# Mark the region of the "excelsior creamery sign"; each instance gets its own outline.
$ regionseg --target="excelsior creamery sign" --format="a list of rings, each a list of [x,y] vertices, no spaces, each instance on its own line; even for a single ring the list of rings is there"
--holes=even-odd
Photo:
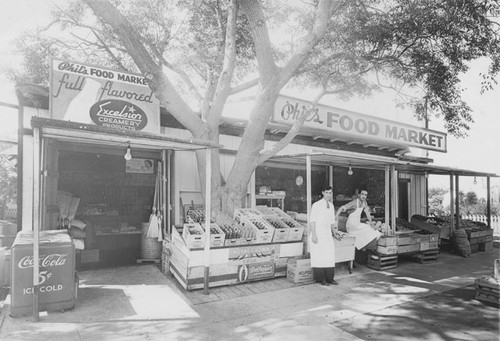
[[[320,105],[310,111],[303,127],[314,128],[324,131],[327,135],[335,136],[336,135],[353,137],[357,137],[365,141],[375,140],[379,142],[384,142],[395,143],[408,146],[443,152],[447,152],[447,135],[444,133],[380,118]],[[280,96],[276,102],[273,121],[277,123],[292,124],[305,112],[309,109],[310,103],[293,98]]]
[[[153,133],[159,133],[160,129],[159,114],[160,109],[158,101],[142,76],[94,66],[53,58],[50,87],[50,107],[52,118],[125,130],[141,131]]]

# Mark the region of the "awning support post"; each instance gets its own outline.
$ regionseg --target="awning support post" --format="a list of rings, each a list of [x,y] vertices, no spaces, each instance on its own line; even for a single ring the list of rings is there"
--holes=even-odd
[[[459,213],[460,215],[460,206],[459,187],[459,174],[455,175],[455,184],[456,182],[455,191],[455,215],[456,228],[457,230],[460,226]]]
[[[389,225],[390,215],[390,167],[389,165],[385,165],[385,184],[384,182],[385,188],[385,213],[384,222]]]
[[[209,276],[210,254],[210,246],[211,236],[210,232],[211,210],[211,149],[207,148],[205,151],[206,164],[205,181],[205,236],[206,236],[204,252],[204,294],[207,295],[209,294]]]
[[[39,266],[39,241],[40,219],[40,177],[41,173],[40,150],[40,128],[33,128],[33,313],[32,313],[34,322],[38,322],[40,320],[39,315],[39,275],[40,271]]]
[[[491,228],[491,197],[490,178],[488,175],[487,180],[487,202],[486,206],[487,220],[487,225],[490,230]]]
[[[394,165],[391,165],[391,198],[391,224],[392,234],[395,235],[396,229],[396,224],[397,204],[397,200],[398,196],[397,189],[398,179],[398,175]]]
[[[454,185],[453,178],[454,174],[452,172],[450,175],[450,239],[453,235],[453,233],[455,229],[454,218],[454,192]]]
[[[311,156],[307,154],[306,159],[306,186],[307,208],[307,225],[305,234],[307,238],[308,235],[309,237],[310,229],[310,214],[312,203],[312,196],[311,175]],[[308,249],[309,249],[307,244],[305,251],[304,249],[304,254],[306,253]]]

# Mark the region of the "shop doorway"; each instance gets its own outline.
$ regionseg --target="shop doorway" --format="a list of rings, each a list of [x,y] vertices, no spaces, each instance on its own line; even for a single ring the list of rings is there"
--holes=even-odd
[[[108,146],[89,145],[58,141],[47,139],[44,146],[44,175],[42,185],[43,212],[44,216],[42,229],[64,229],[82,227],[81,242],[81,249],[77,249],[76,258],[77,269],[88,269],[136,264],[141,255],[143,223],[148,222],[152,209],[157,175],[163,176],[163,170],[160,151],[134,149],[132,160],[125,160],[123,148]],[[66,206],[60,203],[64,200],[68,201]],[[60,209],[67,206],[68,210]]]
[[[398,182],[398,218],[409,221],[409,213],[410,183],[410,179],[399,179]]]

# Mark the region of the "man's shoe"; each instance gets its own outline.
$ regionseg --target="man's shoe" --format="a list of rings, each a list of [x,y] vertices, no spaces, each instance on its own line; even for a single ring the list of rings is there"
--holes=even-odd
[[[330,284],[328,282],[324,281],[319,283],[324,286],[329,286]]]
[[[334,280],[333,279],[331,283],[330,281],[330,284],[334,285],[338,285],[340,284],[336,281]]]

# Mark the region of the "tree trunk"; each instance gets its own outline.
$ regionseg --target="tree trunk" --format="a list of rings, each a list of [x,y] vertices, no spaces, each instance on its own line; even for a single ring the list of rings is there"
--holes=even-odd
[[[222,210],[227,215],[232,216],[235,208],[243,207],[246,197],[248,184],[253,173],[258,164],[259,154],[262,150],[264,146],[264,136],[270,117],[273,112],[275,103],[279,93],[278,87],[274,84],[266,89],[261,89],[258,94],[253,108],[251,112],[249,121],[241,140],[240,146],[236,156],[234,164],[228,177],[227,183],[222,192]]]

